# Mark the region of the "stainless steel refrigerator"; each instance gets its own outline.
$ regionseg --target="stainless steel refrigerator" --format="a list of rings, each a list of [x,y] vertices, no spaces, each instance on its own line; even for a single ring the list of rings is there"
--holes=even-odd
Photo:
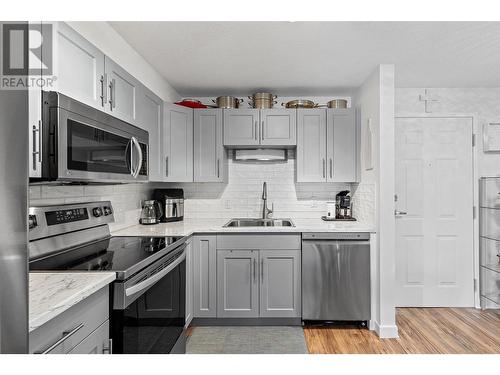
[[[27,251],[28,169],[28,90],[5,90],[0,88],[0,353],[27,353],[28,349],[28,274]],[[0,23],[0,50],[5,53],[2,35],[3,23]]]

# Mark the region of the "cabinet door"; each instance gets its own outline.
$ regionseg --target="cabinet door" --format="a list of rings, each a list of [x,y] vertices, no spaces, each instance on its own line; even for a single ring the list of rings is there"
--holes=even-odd
[[[54,74],[57,78],[55,81],[55,87],[46,87],[47,90],[57,91],[95,108],[103,110],[105,101],[104,88],[104,55],[100,50],[63,22],[58,22],[53,24],[54,46]]]
[[[216,282],[217,277],[216,268],[216,235],[210,236],[196,236],[193,240],[193,260],[194,269],[193,273],[194,287],[193,293],[194,299],[194,317],[216,317],[217,313],[217,305]]]
[[[163,181],[170,182],[193,182],[193,109],[173,104],[165,104],[164,109],[164,122],[163,126],[164,130],[162,137],[164,143],[163,147],[164,161]]]
[[[136,79],[115,62],[106,56],[105,59],[105,71],[107,79],[108,91],[108,95],[107,96],[108,102],[105,107],[106,111],[116,117],[131,124],[137,124],[137,99],[140,82]]]
[[[196,109],[194,112],[194,182],[223,182],[225,178],[227,162],[225,156],[225,151],[223,145],[222,109]]]
[[[217,318],[239,318],[258,317],[259,313],[259,303],[258,298],[259,294],[258,275],[258,250],[217,250]]]
[[[185,252],[186,252],[186,315],[185,326],[188,327],[193,318],[193,284],[194,286],[193,277],[193,251],[192,240],[188,240]]]
[[[300,250],[261,250],[260,253],[260,317],[301,317],[301,254]]]
[[[350,109],[327,109],[327,151],[328,167],[327,180],[330,182],[353,182],[357,181],[357,156],[358,152],[357,141],[357,132],[354,111]]]
[[[259,145],[260,134],[259,115],[260,109],[223,109],[224,117],[224,146],[244,146]]]
[[[149,132],[149,158],[148,162],[149,172],[149,181],[162,181],[163,177],[163,158],[161,152],[161,148],[162,144],[160,136],[163,116],[163,103],[161,99],[145,87],[141,85],[138,94],[137,121],[137,126]]]
[[[261,126],[261,145],[292,146],[296,145],[296,109],[262,109],[260,114]]]
[[[100,326],[82,341],[71,350],[68,354],[112,354],[112,348],[110,339],[109,334],[110,327],[109,326],[109,319]]]
[[[327,157],[326,148],[326,109],[297,109],[297,137],[296,176],[297,182],[326,182],[326,162]]]
[[[40,139],[42,122],[42,87],[32,87],[28,92],[28,109],[29,145],[28,150],[29,172],[29,177],[41,177],[41,137]],[[29,66],[34,70],[34,66],[36,63],[36,74],[32,75],[32,78],[37,79],[41,78],[41,62],[35,62],[32,54],[28,55],[29,61]],[[29,24],[41,26],[41,22],[35,23],[30,22]]]

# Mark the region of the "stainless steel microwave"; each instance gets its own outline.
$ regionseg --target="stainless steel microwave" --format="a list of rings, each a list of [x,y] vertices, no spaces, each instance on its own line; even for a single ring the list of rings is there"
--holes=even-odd
[[[42,92],[42,122],[41,137],[42,147],[41,178],[31,180],[53,181],[98,182],[148,182],[148,145],[149,137],[148,132],[68,97],[56,92]]]

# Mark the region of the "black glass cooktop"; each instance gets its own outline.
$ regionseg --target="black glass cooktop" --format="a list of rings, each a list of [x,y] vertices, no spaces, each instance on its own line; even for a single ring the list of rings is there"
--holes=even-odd
[[[29,265],[30,270],[35,271],[65,270],[84,271],[115,271],[123,277],[127,277],[150,264],[161,257],[165,256],[172,250],[176,248],[178,243],[182,243],[183,237],[111,237],[94,243],[71,249],[65,251],[54,255],[31,261]]]

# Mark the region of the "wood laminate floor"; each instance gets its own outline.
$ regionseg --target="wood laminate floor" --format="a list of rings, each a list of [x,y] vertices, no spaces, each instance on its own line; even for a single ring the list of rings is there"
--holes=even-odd
[[[435,354],[493,353],[500,354],[500,314],[496,312],[465,308],[397,308],[397,321],[400,339],[379,339],[375,333],[366,329],[333,327],[329,328],[319,327],[304,327],[304,332],[309,353],[314,354]]]

